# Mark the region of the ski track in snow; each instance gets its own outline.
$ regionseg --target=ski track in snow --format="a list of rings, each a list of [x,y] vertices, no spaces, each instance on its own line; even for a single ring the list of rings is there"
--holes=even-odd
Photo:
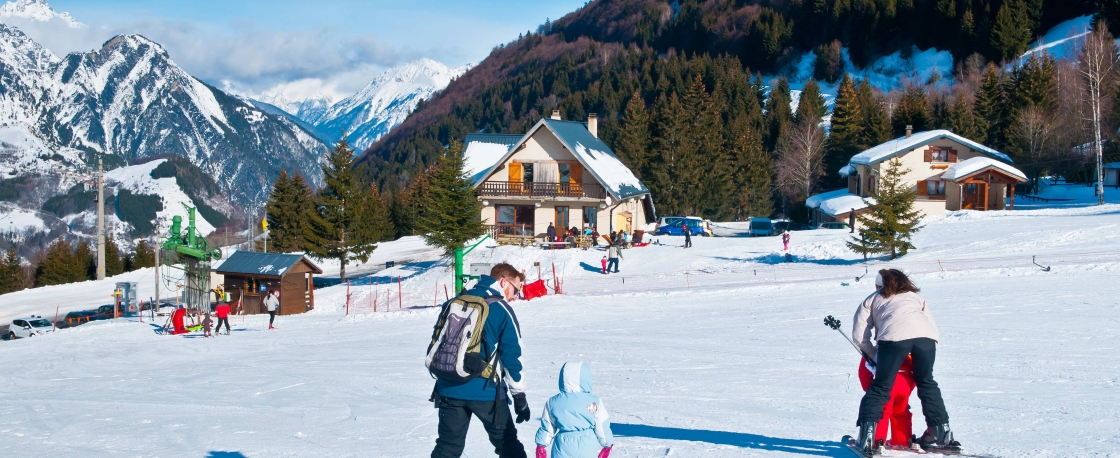
[[[799,262],[783,264],[779,238],[695,238],[692,250],[679,249],[680,237],[656,237],[667,245],[625,250],[619,276],[598,274],[600,251],[478,248],[468,262],[511,261],[535,280],[537,261],[548,278],[554,261],[568,294],[514,304],[524,333],[524,373],[534,420],[517,428],[529,451],[544,401],[557,392],[557,372],[565,361],[586,360],[595,374],[595,390],[611,411],[618,457],[847,456],[838,438],[855,432],[855,415],[862,392],[855,374],[858,358],[847,342],[820,322],[826,314],[838,317],[847,329],[858,302],[871,292],[871,281],[854,281],[864,268],[843,246],[846,231],[794,231],[791,253]],[[253,457],[316,456],[427,456],[436,436],[437,413],[427,401],[433,385],[421,362],[436,314],[432,297],[451,279],[445,261],[427,261],[376,272],[377,286],[351,284],[352,315],[343,317],[345,285],[316,290],[317,309],[306,315],[277,317],[278,330],[267,331],[267,316],[232,317],[233,335],[214,338],[157,336],[150,320],[98,322],[40,337],[0,343],[6,383],[0,386],[0,454],[10,456],[30,449],[63,456],[203,456],[230,451]],[[874,261],[912,271],[942,331],[936,372],[958,437],[970,453],[1005,457],[1114,456],[1120,450],[1118,377],[1120,325],[1112,292],[1120,265],[1120,206],[980,213],[963,212],[930,219],[915,241],[919,249],[896,262]],[[0,296],[0,301],[49,302],[52,296],[108,293],[111,283],[92,282]],[[493,456],[483,431],[474,423],[464,457]],[[422,244],[414,239],[383,245],[387,256],[423,253]],[[370,293],[389,294],[394,311],[373,313],[361,304]],[[1030,255],[1054,261],[1050,273],[1030,265]],[[397,311],[397,284],[401,275],[405,310]],[[922,422],[917,398],[911,400],[916,426]]]

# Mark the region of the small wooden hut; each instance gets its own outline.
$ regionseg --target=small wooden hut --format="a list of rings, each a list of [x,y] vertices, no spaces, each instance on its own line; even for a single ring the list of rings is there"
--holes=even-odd
[[[267,291],[280,289],[280,302],[279,315],[301,314],[314,308],[314,297],[313,274],[322,274],[322,270],[303,255],[297,254],[282,254],[236,251],[214,271],[224,276],[223,287],[230,296],[231,305],[239,302],[243,314],[267,313],[262,301]]]

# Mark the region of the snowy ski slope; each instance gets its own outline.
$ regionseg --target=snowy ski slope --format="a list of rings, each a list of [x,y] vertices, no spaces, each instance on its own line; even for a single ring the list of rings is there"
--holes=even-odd
[[[695,249],[679,249],[680,238],[658,237],[665,245],[625,250],[620,275],[597,274],[601,251],[478,248],[469,262],[510,261],[536,278],[536,261],[548,276],[554,262],[568,294],[515,304],[524,333],[525,373],[534,421],[518,427],[522,441],[530,446],[543,401],[556,392],[559,367],[570,359],[589,362],[595,374],[595,391],[609,407],[617,441],[612,457],[663,457],[846,456],[837,440],[852,432],[861,391],[855,374],[858,356],[838,334],[822,325],[823,316],[834,314],[848,327],[857,303],[872,291],[861,262],[843,247],[844,231],[793,232],[792,263],[785,263],[778,238],[694,238]],[[45,454],[64,456],[288,456],[381,457],[428,456],[436,436],[436,412],[427,401],[433,384],[421,361],[437,310],[430,306],[451,278],[444,263],[434,260],[380,271],[374,285],[351,283],[351,316],[344,316],[346,285],[316,290],[318,309],[306,315],[278,317],[279,330],[267,331],[267,316],[235,317],[233,335],[210,339],[157,336],[149,322],[100,322],[41,337],[0,343],[6,383],[0,385],[0,455]],[[1005,457],[1103,457],[1120,455],[1120,377],[1120,321],[1114,291],[1120,267],[1120,204],[1102,207],[952,214],[930,220],[916,239],[918,250],[897,262],[873,261],[871,267],[896,266],[912,272],[942,330],[937,373],[957,435],[971,453]],[[493,456],[477,422],[468,438],[467,457]],[[401,275],[405,310],[397,311],[397,275]],[[379,295],[379,312],[360,306]],[[1048,273],[1031,264],[1032,256],[1051,269]],[[921,424],[920,408],[914,398],[915,424]],[[387,292],[394,311],[383,311]],[[69,288],[90,291],[87,283]]]

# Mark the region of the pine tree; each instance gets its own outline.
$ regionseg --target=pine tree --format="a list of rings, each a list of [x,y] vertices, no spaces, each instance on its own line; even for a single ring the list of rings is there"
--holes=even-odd
[[[24,289],[24,270],[22,264],[22,260],[13,245],[7,250],[3,259],[0,263],[0,294],[4,294]]]
[[[650,117],[644,101],[639,92],[635,91],[626,106],[617,146],[615,150],[619,157],[635,174],[639,179],[646,175],[650,142]]]
[[[728,152],[728,162],[732,172],[730,189],[733,193],[734,220],[742,221],[752,217],[769,217],[773,212],[772,187],[772,166],[771,155],[763,148],[761,133],[756,129],[751,128],[748,121],[738,117],[729,127],[728,142],[724,149]]]
[[[874,96],[871,85],[868,80],[864,78],[857,87],[857,95],[865,127],[862,132],[860,142],[861,150],[869,148],[885,142],[891,139],[891,120],[887,113],[883,100]]]
[[[88,245],[84,241],[86,258],[77,260],[72,244],[60,237],[50,244],[46,251],[40,259],[35,270],[35,286],[42,286],[56,285],[88,280],[89,252]]]
[[[1022,0],[1008,0],[1003,2],[998,11],[991,33],[991,46],[997,58],[1005,61],[1018,57],[1026,50],[1031,37],[1030,19],[1027,12],[1026,7]]]
[[[451,255],[457,249],[463,247],[465,243],[486,233],[486,228],[480,217],[482,205],[476,197],[472,182],[463,169],[462,144],[455,140],[440,159],[432,173],[430,187],[431,198],[421,222],[423,239],[430,245],[442,248],[445,255]]]
[[[861,227],[858,238],[854,237],[846,244],[849,248],[858,253],[866,255],[880,253],[889,255],[892,260],[914,248],[911,242],[913,235],[920,230],[920,213],[914,206],[916,194],[902,178],[909,172],[898,157],[886,162],[886,170],[882,173],[880,183],[867,212],[858,216]]]
[[[931,116],[929,103],[924,88],[916,85],[909,85],[906,89],[901,98],[898,106],[893,113],[891,121],[894,137],[905,136],[906,126],[912,126],[914,132],[928,130]]]
[[[292,215],[292,195],[291,182],[286,170],[282,170],[274,182],[266,206],[266,219],[268,223],[269,239],[275,252],[288,252],[293,244],[292,238],[295,234],[290,229],[291,224],[302,219],[297,215]]]
[[[71,257],[73,266],[70,267],[69,278],[65,283],[89,280],[95,280],[97,267],[96,248],[92,246],[88,241],[82,240],[74,248]]]
[[[981,143],[985,141],[985,134],[977,124],[976,118],[970,105],[963,95],[958,94],[954,99],[950,109],[948,125],[953,132],[964,137],[975,141]]]
[[[862,140],[864,136],[865,122],[856,88],[848,74],[844,74],[839,85],[832,113],[830,134],[827,140],[824,161],[825,172],[824,181],[830,187],[842,186],[843,182],[838,175],[839,170],[848,164],[852,156],[864,149]]]
[[[153,249],[146,240],[140,240],[136,246],[133,258],[132,266],[133,270],[137,269],[151,267],[155,267],[155,254]]]
[[[658,200],[658,207],[668,214],[678,213],[683,210],[683,193],[687,191],[676,181],[681,165],[679,159],[683,150],[682,139],[685,128],[683,108],[675,92],[666,97],[661,96],[655,106],[655,133],[653,137],[653,150],[656,156],[650,165],[650,174],[647,185]]]
[[[981,84],[976,93],[975,98],[974,112],[976,117],[978,131],[983,132],[981,136],[987,141],[987,145],[997,149],[1002,149],[1005,144],[1003,140],[1004,124],[1006,109],[1006,99],[999,73],[994,64],[989,64],[985,69],[982,77]]]
[[[106,277],[116,276],[124,272],[124,261],[122,258],[120,250],[111,233],[106,236],[105,245],[105,273]]]
[[[799,122],[803,119],[808,119],[814,122],[820,123],[827,110],[824,98],[820,92],[819,86],[815,80],[809,79],[805,84],[803,89],[800,95],[797,110],[794,117],[794,122]]]
[[[377,232],[378,226],[371,215],[370,206],[365,201],[366,196],[353,170],[354,153],[344,135],[329,154],[325,163],[321,165],[324,176],[324,186],[320,191],[317,201],[318,212],[308,212],[311,230],[307,234],[308,251],[318,258],[339,260],[340,266],[340,277],[345,278],[346,266],[355,260],[366,262],[376,248],[376,244],[382,235]]]
[[[768,127],[768,134],[766,138],[766,145],[768,150],[773,150],[782,134],[792,122],[793,118],[791,110],[791,101],[789,84],[785,77],[780,77],[771,91],[765,105],[766,111],[766,120]]]
[[[682,213],[692,215],[702,214],[702,210],[705,205],[705,187],[723,182],[726,163],[711,160],[717,157],[721,137],[718,135],[719,119],[710,96],[707,92],[701,76],[696,75],[681,101],[684,111],[684,129],[681,136],[682,146],[676,159],[677,167],[674,179],[684,192],[679,195],[680,209]]]

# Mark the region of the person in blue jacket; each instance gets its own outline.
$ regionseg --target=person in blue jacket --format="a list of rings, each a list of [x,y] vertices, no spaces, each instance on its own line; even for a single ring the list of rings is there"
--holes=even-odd
[[[492,380],[478,377],[461,384],[437,378],[433,400],[439,410],[438,436],[431,458],[457,458],[462,455],[472,415],[479,419],[488,435],[497,455],[502,458],[526,458],[526,453],[523,445],[518,439],[513,416],[509,413],[508,400],[512,396],[517,423],[529,421],[530,413],[524,392],[525,388],[521,373],[521,334],[517,318],[507,300],[515,300],[526,277],[509,264],[501,262],[492,268],[490,276],[483,275],[472,288],[461,293],[485,298],[490,307],[484,327],[482,358],[489,360],[496,351],[502,377],[497,387]]]
[[[535,441],[537,445],[536,458],[547,458],[546,451],[551,445],[551,458],[607,458],[613,446],[613,439],[607,411],[600,398],[591,393],[591,371],[587,364],[580,362],[568,362],[562,367],[559,379],[560,393],[546,401],[541,419],[541,425],[536,434]]]

